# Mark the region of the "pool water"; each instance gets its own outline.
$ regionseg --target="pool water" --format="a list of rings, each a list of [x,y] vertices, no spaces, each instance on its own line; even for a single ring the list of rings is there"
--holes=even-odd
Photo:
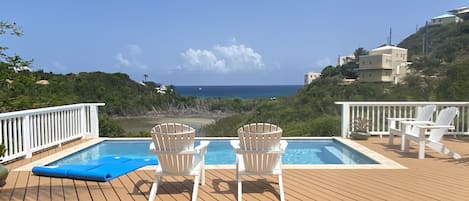
[[[309,139],[307,140],[288,140],[288,146],[282,158],[283,164],[295,164],[299,165],[312,164],[378,164],[375,161],[334,139]],[[106,140],[102,142],[48,164],[49,165],[76,164],[85,163],[86,161],[93,160],[108,156],[116,156],[134,158],[153,158],[157,155],[149,154],[149,148],[150,140]],[[231,146],[228,140],[210,140],[205,159],[205,163],[209,165],[223,165],[235,163],[235,155]],[[197,146],[200,141],[196,141]]]

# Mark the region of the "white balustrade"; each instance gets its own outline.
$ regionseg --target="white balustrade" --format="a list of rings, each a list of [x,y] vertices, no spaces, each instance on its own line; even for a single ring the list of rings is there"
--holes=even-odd
[[[433,117],[435,117],[442,108],[449,107],[459,107],[459,116],[454,121],[455,130],[450,130],[448,134],[469,134],[469,102],[335,102],[335,104],[342,105],[342,118],[341,133],[342,137],[349,137],[350,132],[354,130],[353,123],[356,119],[360,118],[368,120],[370,123],[368,130],[371,135],[380,135],[380,136],[389,134],[389,130],[387,118],[414,118],[419,107],[426,105],[437,105],[437,110]]]
[[[56,145],[61,146],[61,144],[79,138],[99,138],[98,106],[103,106],[105,103],[84,103],[82,104],[77,104],[61,106],[27,110],[5,113],[0,113],[0,144],[4,144],[7,149],[5,156],[0,158],[0,163],[24,156],[28,158],[32,156],[32,153],[46,149]]]

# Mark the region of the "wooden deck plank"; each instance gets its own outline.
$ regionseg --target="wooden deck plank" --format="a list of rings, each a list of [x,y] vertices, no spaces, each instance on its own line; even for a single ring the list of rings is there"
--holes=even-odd
[[[121,181],[120,177],[117,178],[110,181],[109,182],[112,187],[114,190],[116,194],[119,198],[119,200],[126,201],[130,201],[134,200],[132,197],[132,196],[131,192],[128,192],[126,188]]]
[[[78,197],[74,182],[73,181],[72,179],[64,179],[62,180],[64,191],[64,199],[67,201],[69,200],[74,201],[78,200]]]
[[[164,184],[164,179],[162,184],[161,182],[157,190],[156,199],[161,200],[176,200],[171,194],[171,193],[175,193],[177,190],[178,189],[174,189],[171,185]],[[146,179],[145,182],[146,182],[150,185],[150,189],[154,179],[155,170],[147,171],[149,170],[145,171],[141,171],[141,174],[144,174]],[[147,198],[149,196],[149,192],[147,192],[146,194]]]
[[[65,200],[64,191],[64,187],[62,183],[62,179],[58,178],[51,178],[51,200],[55,201],[58,200]]]
[[[92,200],[106,200],[104,194],[101,189],[98,182],[92,181],[86,181],[85,183],[88,188],[89,191],[91,196]]]
[[[38,199],[39,183],[39,177],[32,175],[32,173],[31,172],[27,172],[30,174],[27,184],[26,189],[25,200],[32,201],[36,200]]]
[[[11,196],[15,188],[18,188],[16,187],[16,183],[18,176],[19,172],[18,172],[12,171],[14,172],[10,172],[8,177],[5,186],[1,187],[0,190],[0,200],[11,200]]]
[[[150,192],[150,186],[148,182],[145,182],[145,180],[143,180],[135,173],[137,172],[131,172],[127,174],[126,174],[132,182],[134,187],[133,196],[135,200],[140,200],[144,201],[148,200],[149,190]]]
[[[216,200],[234,200],[236,195],[236,194],[233,193],[236,192],[235,187],[235,183],[229,180],[224,179],[222,175],[214,170],[207,170],[206,173],[206,184],[204,188],[204,189],[208,189],[206,191],[210,196]],[[225,170],[222,174],[230,174],[232,170]]]
[[[337,199],[344,200],[351,200],[345,197],[340,194],[336,194],[333,189],[328,185],[326,186],[319,181],[314,176],[310,177],[309,175],[316,175],[320,173],[316,169],[313,173],[301,170],[298,172],[293,172],[293,170],[284,170],[285,178],[285,192],[292,192],[285,196],[287,200],[288,196],[295,197],[299,199],[303,199],[312,198],[319,200],[326,200],[332,196],[336,197]],[[288,188],[291,191],[287,191]]]
[[[47,177],[39,177],[39,185],[38,196],[38,200],[48,201],[52,200],[51,197],[51,178]]]
[[[409,168],[397,170],[375,169],[356,170],[306,169],[284,169],[284,182],[285,196],[287,200],[431,200],[467,200],[469,185],[469,137],[455,139],[446,137],[444,143],[453,150],[461,154],[463,158],[459,160],[452,159],[431,150],[427,150],[426,159],[422,160],[417,159],[416,144],[411,145],[410,153],[400,152],[397,139],[395,145],[387,145],[387,139],[371,138],[367,141],[356,141],[359,143]],[[78,180],[43,177],[38,177],[27,171],[23,172],[15,171],[11,172],[6,185],[0,188],[0,200],[4,201],[13,200],[78,200],[82,201],[93,200],[147,200],[154,174],[154,170],[138,170],[122,176],[109,182],[87,182]],[[208,169],[206,173],[206,186],[199,186],[198,199],[203,201],[224,200],[236,200],[237,190],[235,169]],[[276,177],[243,176],[243,200],[278,200],[278,183]],[[157,200],[190,200],[193,186],[193,177],[165,177],[158,191]],[[82,142],[79,141],[36,154],[33,158],[21,160],[5,165],[10,168],[16,168],[45,156]]]
[[[85,181],[79,180],[73,180],[77,193],[78,200],[83,201],[87,201],[92,200],[92,198],[88,189],[87,184]]]
[[[17,200],[24,200],[25,195],[26,191],[26,188],[29,177],[30,172],[19,172],[17,180],[15,185],[17,186],[21,186],[23,188],[15,188],[12,194],[12,198],[10,199]]]
[[[100,182],[98,183],[106,199],[107,200],[109,200],[116,201],[121,199],[119,197],[112,186],[110,182]]]
[[[118,178],[121,182],[124,187],[129,194],[130,195],[132,196],[133,200],[145,200],[145,197],[138,191],[137,187],[136,187],[134,182],[129,178],[128,174],[124,175],[123,175]]]

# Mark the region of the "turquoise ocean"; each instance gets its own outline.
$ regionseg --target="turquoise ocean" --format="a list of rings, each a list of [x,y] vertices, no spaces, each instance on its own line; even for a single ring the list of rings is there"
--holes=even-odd
[[[176,86],[176,92],[181,95],[186,96],[193,96],[201,98],[240,98],[244,99],[263,98],[281,97],[286,96],[291,96],[295,94],[298,90],[304,87],[303,85],[267,85],[263,86],[259,85],[255,85],[251,86],[247,85],[241,86]]]

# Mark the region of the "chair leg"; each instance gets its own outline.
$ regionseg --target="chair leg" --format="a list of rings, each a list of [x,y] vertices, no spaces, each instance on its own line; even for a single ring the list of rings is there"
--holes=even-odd
[[[407,152],[409,151],[410,140],[405,138],[405,136],[402,140],[402,145],[401,150]]]
[[[421,141],[423,140],[419,141],[419,149],[418,158],[420,159],[424,159],[425,157],[425,141]]]
[[[401,136],[401,151],[407,151],[408,151],[409,141],[408,139],[406,142],[406,138],[404,132]],[[407,150],[406,149],[407,147]]]
[[[391,130],[389,133],[388,141],[388,145],[393,145],[394,139],[393,133]]]
[[[194,184],[192,196],[192,200],[191,198],[192,201],[196,201],[197,199],[199,184],[200,178],[201,180],[200,175],[197,175],[196,177],[195,175]]]
[[[455,159],[460,159],[461,157],[460,155],[454,152],[453,152],[446,147],[446,146],[441,143],[437,142],[427,142],[427,144],[426,145],[433,150],[439,152],[443,154],[445,154]]]
[[[239,174],[237,174],[238,191],[238,201],[242,201],[242,186],[241,175]]]
[[[205,185],[205,169],[203,164],[202,166],[200,181],[201,179],[201,185]]]
[[[156,197],[157,189],[158,189],[159,181],[160,177],[158,176],[156,176],[151,188],[149,196],[149,200],[148,198],[149,201],[154,201]]]
[[[283,184],[282,174],[281,173],[278,177],[279,183],[280,199],[282,201],[286,200],[285,199],[284,193]]]

